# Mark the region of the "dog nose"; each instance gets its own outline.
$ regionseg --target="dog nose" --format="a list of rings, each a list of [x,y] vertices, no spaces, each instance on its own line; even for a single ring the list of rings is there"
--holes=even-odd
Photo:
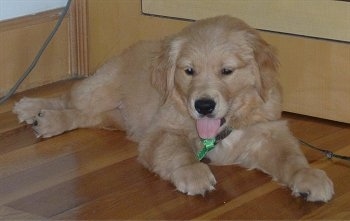
[[[200,99],[195,101],[195,108],[199,114],[206,115],[210,114],[214,111],[216,104],[212,99]]]

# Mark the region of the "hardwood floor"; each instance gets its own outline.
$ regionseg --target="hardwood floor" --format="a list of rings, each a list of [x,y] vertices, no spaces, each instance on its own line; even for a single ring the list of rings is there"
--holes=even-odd
[[[303,150],[313,167],[324,169],[333,181],[335,186],[335,197],[328,203],[309,203],[300,198],[292,198],[290,190],[272,181],[270,177],[256,170],[248,171],[237,166],[210,166],[218,182],[216,190],[204,196],[187,196],[176,191],[172,185],[146,170],[137,161],[137,144],[126,140],[124,132],[89,129],[81,129],[48,139],[36,139],[29,126],[18,124],[15,115],[11,113],[12,104],[22,96],[53,96],[59,94],[73,83],[69,81],[43,87],[16,95],[13,99],[0,107],[0,220],[29,219],[39,220],[82,219],[247,219],[350,219],[350,162],[336,159],[328,160],[320,153],[303,146]],[[338,154],[350,155],[350,125],[291,114],[284,114],[284,118],[288,119],[292,130],[296,136],[322,148],[326,148]]]

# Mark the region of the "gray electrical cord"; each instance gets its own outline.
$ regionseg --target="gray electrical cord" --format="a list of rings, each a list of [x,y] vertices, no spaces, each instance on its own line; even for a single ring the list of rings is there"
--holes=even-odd
[[[39,60],[44,51],[56,33],[69,9],[72,0],[68,0],[66,5],[61,13],[61,14],[55,26],[50,34],[40,49],[32,62],[25,72],[23,74],[9,91],[6,95],[0,98],[0,105],[6,102],[16,91],[21,84],[28,76],[34,68]]]

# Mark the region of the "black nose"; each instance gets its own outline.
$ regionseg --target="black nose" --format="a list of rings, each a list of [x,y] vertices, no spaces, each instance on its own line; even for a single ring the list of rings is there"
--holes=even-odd
[[[214,110],[216,105],[215,101],[214,101],[210,99],[198,99],[200,100],[196,100],[194,106],[195,104],[195,108],[199,114],[206,115],[211,114]]]

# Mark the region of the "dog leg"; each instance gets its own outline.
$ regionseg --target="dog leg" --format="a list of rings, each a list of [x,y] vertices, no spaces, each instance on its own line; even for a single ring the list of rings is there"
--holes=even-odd
[[[163,179],[171,181],[176,187],[178,191],[191,195],[204,194],[208,191],[212,191],[216,182],[215,178],[207,165],[196,160],[195,155],[186,139],[182,136],[163,131],[160,131],[152,133],[141,141],[139,148],[139,161],[150,170],[160,175]]]
[[[292,189],[292,194],[295,196],[304,196],[309,201],[321,201],[325,202],[329,201],[334,193],[332,181],[329,179],[324,171],[310,167],[304,155],[300,150],[298,141],[292,136],[287,127],[279,127],[279,130],[270,131],[270,134],[265,136],[265,138],[261,137],[259,146],[254,146],[249,152],[245,159],[242,159],[240,163],[244,166],[250,168],[257,168],[271,175],[276,180],[285,184]]]
[[[119,82],[115,68],[111,63],[107,63],[98,70],[95,75],[80,81],[75,84],[67,95],[57,98],[51,98],[47,99],[39,98],[23,98],[13,107],[13,112],[17,114],[20,122],[25,122],[32,125],[38,136],[49,137],[80,127],[99,127],[111,129],[124,129],[125,127],[119,108],[121,105],[121,97],[118,82]]]
[[[44,109],[39,112],[33,119],[32,127],[38,137],[43,137],[45,138],[54,136],[63,133],[63,132],[72,130],[77,128],[92,127],[99,125],[103,119],[102,115],[98,115],[92,116],[87,115],[78,110],[73,109],[57,110],[46,110]]]

